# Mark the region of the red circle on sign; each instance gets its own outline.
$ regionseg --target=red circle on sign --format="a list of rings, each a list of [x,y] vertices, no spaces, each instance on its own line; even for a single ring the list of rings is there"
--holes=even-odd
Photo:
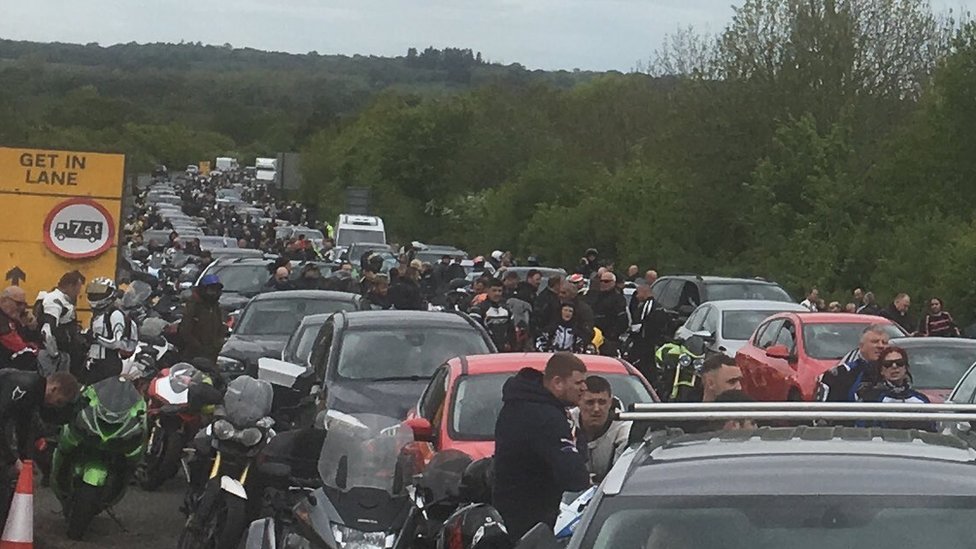
[[[101,204],[93,200],[85,198],[75,198],[60,203],[52,209],[47,215],[43,226],[45,244],[52,251],[58,255],[70,259],[81,259],[95,257],[104,253],[111,247],[115,240],[115,226],[110,212]],[[73,205],[86,205],[97,209],[104,217],[108,226],[108,236],[104,244],[95,250],[83,253],[76,253],[68,252],[58,247],[51,238],[50,229],[54,218],[64,209]]]

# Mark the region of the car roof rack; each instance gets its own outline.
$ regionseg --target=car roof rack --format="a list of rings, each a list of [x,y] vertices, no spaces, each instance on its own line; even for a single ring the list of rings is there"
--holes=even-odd
[[[631,406],[629,411],[618,413],[618,419],[622,421],[658,421],[674,423],[740,419],[761,420],[812,421],[816,420],[839,421],[976,421],[976,405],[967,404],[855,403],[793,402],[758,402],[750,403],[734,402],[730,403],[638,403]]]
[[[976,422],[976,405],[966,404],[856,403],[792,402],[734,402],[730,403],[639,403],[631,405],[628,411],[618,412],[615,419],[622,421],[644,422],[648,427],[638,429],[639,436],[630,440],[631,447],[625,451],[604,481],[603,491],[607,496],[619,494],[625,481],[648,453],[669,443],[676,438],[688,435],[697,436],[681,429],[680,424],[727,420],[808,421],[812,424],[816,420],[847,422],[864,421],[953,422]],[[976,449],[976,439],[967,427],[961,425],[956,436],[965,444]],[[637,442],[643,443],[638,447],[632,445]]]

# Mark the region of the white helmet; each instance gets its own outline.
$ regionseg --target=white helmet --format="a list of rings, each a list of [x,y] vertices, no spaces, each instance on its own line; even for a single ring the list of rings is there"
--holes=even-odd
[[[501,260],[503,256],[503,252],[499,250],[496,250],[491,253],[491,257],[497,261]]]
[[[117,297],[117,287],[115,283],[111,278],[105,277],[96,277],[88,283],[86,290],[86,295],[91,306],[96,309],[100,309],[109,306]]]

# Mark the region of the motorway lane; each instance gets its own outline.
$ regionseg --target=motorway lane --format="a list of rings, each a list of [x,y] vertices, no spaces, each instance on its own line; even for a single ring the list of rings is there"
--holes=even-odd
[[[122,500],[113,510],[127,531],[123,531],[115,521],[104,512],[95,518],[85,539],[80,542],[71,541],[65,536],[66,522],[61,513],[61,506],[51,490],[36,483],[34,503],[35,507],[35,531],[34,535],[35,547],[39,549],[97,548],[102,549],[175,549],[185,518],[179,510],[183,500],[185,483],[180,477],[169,481],[157,492],[146,492],[132,485]]]

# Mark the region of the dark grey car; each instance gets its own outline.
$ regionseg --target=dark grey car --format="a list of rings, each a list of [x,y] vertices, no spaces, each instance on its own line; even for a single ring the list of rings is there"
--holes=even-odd
[[[363,311],[336,314],[323,325],[314,344],[310,361],[316,380],[324,380],[328,408],[347,413],[370,413],[403,419],[425,388],[436,369],[447,360],[456,356],[494,353],[496,349],[484,329],[466,315],[444,312],[410,311]]]
[[[642,442],[620,458],[589,504],[569,544],[570,549],[613,548],[779,549],[878,549],[896,547],[966,548],[976,539],[976,450],[972,436],[959,437],[909,429],[829,427],[765,427],[754,429],[692,434],[650,430]],[[934,411],[939,405],[923,405]]]
[[[279,357],[287,341],[305,316],[356,310],[365,308],[365,302],[358,294],[316,290],[294,290],[260,294],[249,302],[241,314],[234,331],[221,350],[217,360],[222,372],[230,377],[245,374],[257,377],[258,359],[262,357]]]

